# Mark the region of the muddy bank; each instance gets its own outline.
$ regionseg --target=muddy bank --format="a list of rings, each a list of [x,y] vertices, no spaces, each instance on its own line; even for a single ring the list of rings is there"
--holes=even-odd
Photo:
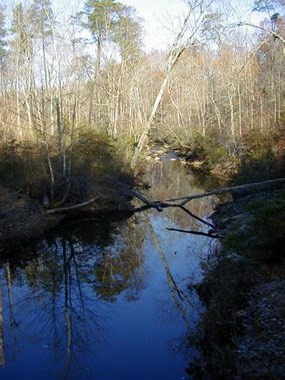
[[[100,188],[96,194],[96,201],[85,207],[81,207],[77,209],[49,215],[39,200],[34,198],[22,191],[13,191],[2,186],[0,188],[0,254],[6,254],[21,247],[33,240],[40,238],[46,232],[51,229],[56,228],[59,224],[63,223],[66,218],[75,217],[79,218],[84,215],[98,215],[104,212],[118,212],[129,211],[131,207],[130,187],[124,183],[117,184],[117,186]],[[72,205],[66,205],[67,208]]]
[[[0,199],[0,253],[2,254],[20,247],[28,242],[41,236],[47,229],[56,227],[63,217],[59,215],[55,216],[47,216],[44,211],[39,201],[32,199],[27,195],[20,192],[16,193],[2,188]]]
[[[284,348],[285,344],[285,306],[284,301],[285,279],[285,262],[283,250],[285,240],[284,233],[284,217],[285,213],[284,190],[274,190],[238,197],[234,200],[219,205],[213,216],[217,231],[225,236],[223,240],[221,250],[210,257],[209,262],[205,267],[205,277],[203,282],[198,288],[199,293],[208,309],[203,316],[200,328],[199,344],[204,356],[203,368],[205,373],[205,378],[244,379],[281,379],[285,378]]]

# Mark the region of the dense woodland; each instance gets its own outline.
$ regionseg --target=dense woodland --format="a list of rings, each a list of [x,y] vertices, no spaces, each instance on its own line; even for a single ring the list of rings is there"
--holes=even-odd
[[[40,182],[46,184],[51,202],[58,196],[67,200],[71,181],[80,176],[104,175],[107,169],[113,173],[136,166],[138,157],[150,141],[164,142],[189,153],[192,158],[207,159],[209,168],[227,160],[233,165],[246,155],[256,159],[269,159],[281,154],[276,142],[280,137],[285,120],[284,75],[285,24],[283,0],[255,0],[251,8],[265,17],[258,26],[237,18],[233,9],[220,1],[208,0],[186,0],[188,12],[172,32],[173,38],[167,49],[146,52],[143,44],[144,30],[143,20],[136,15],[136,10],[117,1],[87,0],[81,11],[71,16],[66,23],[57,15],[51,0],[33,0],[2,7],[0,13],[0,142],[0,174],[3,182],[16,187],[31,187]],[[59,195],[57,190],[59,183],[63,184]]]

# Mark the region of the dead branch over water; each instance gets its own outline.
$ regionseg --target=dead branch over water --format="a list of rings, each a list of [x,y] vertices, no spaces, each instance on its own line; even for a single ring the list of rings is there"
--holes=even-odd
[[[200,193],[192,195],[179,198],[171,199],[164,201],[151,201],[146,198],[146,196],[135,190],[132,191],[133,196],[143,202],[145,206],[136,209],[137,212],[152,208],[154,208],[158,211],[163,211],[164,208],[175,207],[180,209],[188,215],[209,227],[214,228],[214,225],[192,213],[192,212],[185,207],[186,204],[193,200],[209,196],[218,195],[226,193],[231,193],[237,195],[246,195],[251,193],[263,191],[267,191],[283,187],[285,184],[285,178],[279,178],[279,179],[257,182],[249,184],[223,188],[214,190],[209,192]],[[223,236],[218,234],[209,233],[186,230],[179,229],[173,228],[166,228],[170,231],[174,231],[193,234],[203,236],[214,238],[223,238]]]
[[[278,179],[270,180],[248,184],[218,189],[209,192],[205,192],[179,198],[171,199],[164,201],[150,201],[142,194],[137,191],[133,190],[132,194],[150,208],[154,208],[161,212],[163,208],[172,207],[182,207],[192,200],[214,195],[218,195],[227,193],[231,193],[237,195],[245,195],[252,192],[268,191],[277,188],[282,188],[285,184],[285,178],[280,178]]]

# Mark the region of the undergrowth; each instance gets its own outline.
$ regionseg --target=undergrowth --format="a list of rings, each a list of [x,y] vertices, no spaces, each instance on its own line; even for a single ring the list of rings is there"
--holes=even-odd
[[[274,278],[284,278],[284,267],[285,257],[284,253],[285,235],[285,191],[279,191],[271,199],[254,201],[244,205],[240,212],[250,212],[251,216],[246,219],[245,224],[241,225],[240,221],[234,222],[228,229],[223,243],[223,247],[215,262],[204,267],[205,277],[202,284],[198,285],[198,291],[208,310],[203,315],[200,327],[202,333],[199,344],[207,363],[206,367],[210,378],[232,379],[241,369],[236,367],[236,355],[240,341],[244,333],[241,311],[247,306],[247,295],[252,286]]]
[[[115,188],[122,182],[131,183],[132,175],[124,149],[117,141],[102,133],[97,133],[90,129],[79,132],[69,145],[64,148],[64,155],[59,152],[56,140],[51,140],[48,145],[43,143],[21,142],[13,140],[0,143],[0,179],[1,185],[9,189],[22,191],[27,193],[32,197],[40,200],[44,197],[54,198],[52,203],[56,204],[64,199],[64,203],[81,202],[93,195],[98,187]],[[63,156],[65,161],[65,172],[63,168]]]

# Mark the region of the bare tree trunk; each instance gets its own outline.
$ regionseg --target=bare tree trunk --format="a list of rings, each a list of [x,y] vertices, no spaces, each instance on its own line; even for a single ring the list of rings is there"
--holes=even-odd
[[[18,135],[20,136],[20,140],[22,140],[22,136],[21,119],[21,115],[20,96],[20,84],[19,65],[19,58],[17,58],[17,66],[16,71],[17,69],[16,76],[16,96],[17,114],[17,123]]]
[[[64,144],[64,136],[62,123],[60,106],[59,103],[58,99],[56,99],[56,103],[57,123],[58,141],[59,161],[59,166],[61,173],[64,178],[66,175],[66,160]]]
[[[162,83],[159,91],[157,95],[153,106],[148,120],[144,130],[139,139],[136,151],[133,157],[133,164],[132,166],[134,167],[138,157],[140,155],[141,151],[143,148],[147,138],[149,131],[152,126],[153,121],[157,111],[162,98],[164,92],[171,74],[171,71],[168,71]],[[180,55],[184,49],[185,48],[182,49]],[[177,57],[176,61],[177,61],[178,57]],[[174,66],[176,62],[173,65]]]
[[[46,141],[45,145],[46,149],[46,157],[48,166],[50,181],[50,199],[52,205],[54,202],[54,191],[55,179],[54,172],[53,168],[49,151],[48,143]]]
[[[235,129],[234,112],[233,95],[234,94],[230,94],[229,96],[230,110],[230,128],[232,137],[236,136],[235,135]]]
[[[238,113],[239,129],[239,135],[241,138],[242,134],[242,106],[241,97],[240,82],[240,78],[238,78],[237,88],[238,96]]]
[[[144,147],[147,140],[148,134],[152,126],[154,119],[168,82],[171,76],[173,68],[174,68],[184,50],[189,46],[199,29],[203,21],[204,14],[206,10],[210,5],[212,1],[207,4],[203,10],[203,1],[195,1],[191,5],[189,0],[188,4],[190,8],[185,18],[181,28],[174,41],[169,55],[167,67],[165,77],[161,84],[160,89],[156,97],[149,116],[148,120],[144,129],[140,137],[131,162],[131,166],[133,169],[136,165],[139,156],[141,152]],[[188,40],[180,46],[189,26],[189,23],[195,9],[195,7],[199,9],[200,13],[195,20],[195,25],[190,36],[186,39]]]

